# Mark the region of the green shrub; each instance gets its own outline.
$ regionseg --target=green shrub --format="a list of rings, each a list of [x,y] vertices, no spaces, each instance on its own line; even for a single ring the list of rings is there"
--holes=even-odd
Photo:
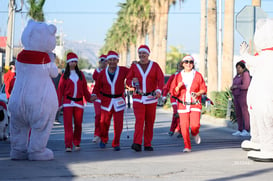
[[[231,101],[231,108],[230,119],[232,122],[236,122],[236,118],[234,108],[233,101],[233,97],[231,91],[232,90],[227,89],[226,91],[214,92],[212,92],[212,99],[214,103],[214,106],[212,106],[210,114],[213,116],[220,118],[226,118],[227,114],[228,102],[230,98]]]

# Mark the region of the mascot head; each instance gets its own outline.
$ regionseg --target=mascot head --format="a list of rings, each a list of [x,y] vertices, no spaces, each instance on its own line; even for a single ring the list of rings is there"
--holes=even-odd
[[[55,25],[49,25],[43,22],[37,22],[31,19],[30,19],[22,34],[21,40],[25,50],[37,51],[49,53],[53,51],[56,45],[56,39],[55,34],[57,30]]]
[[[262,49],[271,48],[273,47],[273,19],[269,18],[265,19],[259,19],[256,24],[256,28],[254,38],[255,47],[259,53]]]

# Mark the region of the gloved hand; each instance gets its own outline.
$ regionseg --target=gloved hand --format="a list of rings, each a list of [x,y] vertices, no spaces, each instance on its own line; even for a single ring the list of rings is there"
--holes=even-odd
[[[249,46],[248,46],[247,42],[243,41],[240,45],[240,55],[242,56],[246,54],[248,54],[249,50]]]

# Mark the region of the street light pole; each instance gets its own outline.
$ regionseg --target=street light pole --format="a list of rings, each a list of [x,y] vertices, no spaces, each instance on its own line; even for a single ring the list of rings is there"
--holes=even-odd
[[[9,4],[9,8],[8,25],[7,35],[6,50],[5,67],[6,68],[8,68],[9,64],[9,62],[11,62],[13,58],[13,46],[14,28],[14,24],[15,6],[15,0],[10,0]],[[2,83],[2,69],[1,70],[1,75],[0,77]],[[2,65],[0,66],[2,67]]]
[[[13,53],[13,44],[14,28],[14,23],[15,7],[15,0],[10,0],[9,7],[9,12],[8,25],[7,38],[6,49],[6,53],[5,68],[9,66],[9,62],[12,61]]]

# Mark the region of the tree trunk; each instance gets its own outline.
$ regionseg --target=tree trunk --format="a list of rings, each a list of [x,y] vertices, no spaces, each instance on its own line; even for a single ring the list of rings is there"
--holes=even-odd
[[[132,43],[131,42],[129,51],[130,53],[130,62],[137,60],[138,60],[137,55],[136,45]]]
[[[165,72],[166,63],[167,49],[167,42],[168,24],[168,20],[169,4],[169,0],[165,0],[160,2],[163,2],[161,8],[161,16],[159,25],[160,24],[161,24],[159,38],[160,43],[158,55],[158,59],[156,60],[160,66],[164,74]]]
[[[234,0],[228,0],[230,1],[225,1],[225,6],[224,25],[224,30],[223,45],[222,74],[221,86],[221,90],[226,90],[226,88],[229,88],[232,84],[233,70],[233,66],[234,46]]]
[[[208,28],[207,26],[208,34],[208,95],[211,95],[212,90],[213,91],[217,91],[218,87],[218,75],[217,68],[218,70],[217,53],[217,13],[216,0],[208,0]]]
[[[206,34],[207,34],[206,27],[207,15],[206,10],[207,0],[201,0],[201,11],[200,28],[200,47],[199,68],[199,72],[206,78],[207,75],[206,74],[207,67],[205,63],[206,55],[206,45],[207,47]]]
[[[160,32],[161,24],[159,23],[161,18],[161,9],[160,11],[161,5],[159,3],[155,3],[155,17],[154,34],[154,46],[152,50],[151,48],[151,51],[150,58],[156,60],[158,60],[158,55],[160,51]]]

